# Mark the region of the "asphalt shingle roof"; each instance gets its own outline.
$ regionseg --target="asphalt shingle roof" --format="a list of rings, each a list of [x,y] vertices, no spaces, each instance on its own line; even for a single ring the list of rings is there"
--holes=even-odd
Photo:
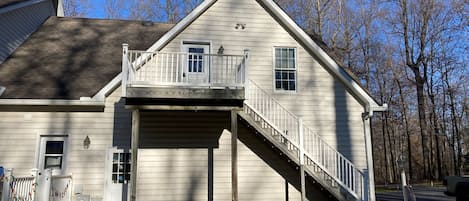
[[[0,8],[4,7],[18,3],[26,1],[27,0],[0,0]]]
[[[94,95],[117,75],[121,72],[122,43],[128,43],[131,49],[147,49],[174,25],[158,23],[144,23],[140,21],[110,20],[75,18],[51,17],[21,45],[0,67],[0,86],[7,87],[1,99],[78,99],[82,97],[90,97]]]

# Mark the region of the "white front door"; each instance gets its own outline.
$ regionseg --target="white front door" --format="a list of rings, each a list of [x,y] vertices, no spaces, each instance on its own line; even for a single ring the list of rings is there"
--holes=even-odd
[[[128,150],[113,148],[108,150],[106,162],[106,180],[105,184],[106,192],[106,201],[125,201],[129,200],[130,193],[129,188],[131,169],[131,155]]]
[[[197,84],[205,84],[209,82],[210,62],[210,45],[192,44],[183,44],[184,52],[188,52],[187,58],[185,63],[186,63],[183,76],[183,80],[188,83]]]

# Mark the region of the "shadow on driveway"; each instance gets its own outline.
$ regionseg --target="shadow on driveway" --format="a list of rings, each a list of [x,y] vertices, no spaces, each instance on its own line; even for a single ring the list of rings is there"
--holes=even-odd
[[[445,187],[439,187],[417,186],[413,186],[413,188],[416,198],[417,201],[456,201],[455,197],[446,196],[443,192],[445,191]],[[397,191],[385,192],[377,192],[376,195],[377,201],[402,201],[403,199],[402,191],[400,190],[395,190]]]

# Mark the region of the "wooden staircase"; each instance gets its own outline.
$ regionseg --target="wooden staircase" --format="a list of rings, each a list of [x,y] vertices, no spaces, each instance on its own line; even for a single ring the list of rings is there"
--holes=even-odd
[[[249,81],[244,110],[238,113],[240,117],[261,134],[272,144],[290,159],[299,166],[303,166],[306,174],[310,176],[336,198],[339,200],[356,201],[362,201],[367,200],[367,183],[365,175],[340,153],[328,144],[317,134],[303,124],[302,120],[286,109],[252,81]]]

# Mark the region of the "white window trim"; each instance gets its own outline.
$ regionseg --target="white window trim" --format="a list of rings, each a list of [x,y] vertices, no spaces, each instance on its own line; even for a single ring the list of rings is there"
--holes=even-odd
[[[200,48],[205,50],[205,47],[208,46],[209,46],[208,48],[209,52],[207,53],[203,52],[205,53],[201,54],[205,56],[202,56],[202,61],[204,61],[202,66],[202,70],[201,72],[197,71],[192,71],[191,73],[189,69],[185,69],[188,73],[197,74],[208,74],[209,71],[210,73],[210,69],[206,69],[210,67],[205,62],[205,58],[204,60],[206,54],[210,54],[210,47],[209,45],[197,44],[184,44],[184,52],[185,52],[189,53],[189,49],[192,48]],[[185,58],[187,59],[188,62],[189,60],[189,58]],[[188,68],[188,66],[185,67]],[[187,63],[186,65],[188,65]]]
[[[294,94],[298,93],[299,90],[298,85],[299,72],[298,59],[298,48],[293,46],[274,46],[272,49],[272,80],[273,92],[276,94]],[[289,48],[294,49],[295,53],[295,75],[296,73],[295,80],[295,90],[291,90],[277,89],[276,86],[276,79],[275,75],[276,65],[275,50],[278,48]]]
[[[198,46],[204,45],[208,45],[209,47],[209,52],[204,54],[210,54],[214,51],[212,50],[213,44],[211,40],[196,40],[186,39],[182,39],[180,42],[180,51],[182,52],[186,51],[184,49],[185,45],[196,45],[194,46],[200,45]],[[164,50],[164,49],[165,48],[161,49]]]
[[[35,162],[37,169],[42,170],[40,171],[44,170],[45,148],[45,142],[48,141],[63,141],[64,143],[62,162],[62,166],[61,170],[57,171],[59,170],[52,171],[53,175],[63,175],[67,173],[68,155],[68,147],[69,145],[68,140],[68,135],[60,134],[55,134],[43,135],[39,134],[37,140],[36,153]]]
[[[199,47],[208,46],[208,53],[203,53],[206,54],[212,54],[213,50],[213,44],[211,40],[202,40],[186,39],[182,39],[180,42],[180,52],[186,52],[186,47]],[[211,70],[213,69],[209,69],[213,66],[210,66],[210,62],[209,61],[209,66],[205,67],[204,68],[203,72],[189,72],[192,74],[204,74],[206,75],[208,80],[211,80]],[[184,70],[189,70],[187,69],[186,69]]]

